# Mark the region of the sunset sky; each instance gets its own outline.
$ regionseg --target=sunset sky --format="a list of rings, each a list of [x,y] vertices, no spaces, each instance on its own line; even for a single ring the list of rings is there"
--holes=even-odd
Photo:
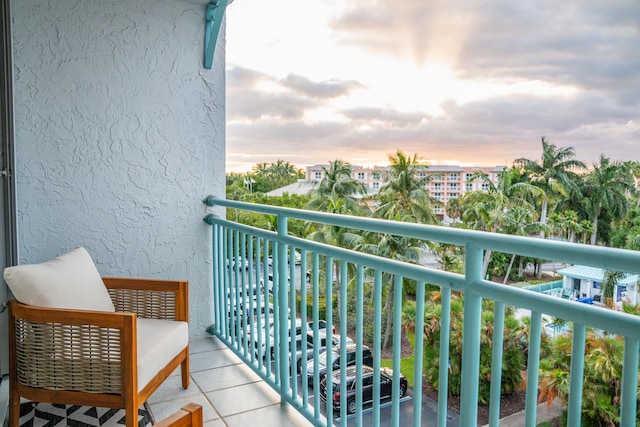
[[[388,155],[399,149],[408,154],[417,154],[430,164],[509,165],[516,158],[540,159],[542,135],[557,146],[573,146],[579,160],[594,164],[602,152],[614,160],[640,160],[640,0],[529,0],[525,2],[505,0],[348,0],[235,0],[226,10],[227,171],[247,171],[257,163],[284,160],[301,167],[342,159],[358,165],[386,165]]]

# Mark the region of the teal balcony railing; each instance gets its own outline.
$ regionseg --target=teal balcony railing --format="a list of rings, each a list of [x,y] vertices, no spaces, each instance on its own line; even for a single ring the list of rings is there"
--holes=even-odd
[[[204,220],[212,226],[214,324],[211,331],[227,344],[237,355],[281,395],[282,402],[289,403],[315,425],[346,425],[349,419],[361,426],[365,409],[375,426],[380,425],[382,405],[380,399],[381,386],[379,377],[383,304],[382,297],[383,277],[393,277],[393,384],[397,385],[400,369],[401,305],[403,277],[417,281],[415,331],[423,331],[426,283],[439,286],[441,302],[440,354],[437,425],[443,427],[447,424],[448,367],[451,291],[464,293],[464,314],[460,426],[477,426],[482,299],[494,300],[494,317],[489,424],[497,427],[499,423],[504,318],[506,305],[531,310],[526,377],[525,426],[535,427],[543,314],[573,322],[570,386],[567,413],[569,427],[581,426],[585,343],[587,327],[591,327],[624,337],[623,375],[620,408],[620,426],[636,426],[640,317],[484,280],[481,276],[483,253],[487,250],[640,274],[640,252],[434,226],[380,220],[244,203],[207,197],[205,204],[268,214],[277,217],[277,232],[254,228],[208,214]],[[440,242],[464,247],[465,271],[462,275],[375,256],[294,237],[287,232],[291,220],[307,221],[319,224],[420,239],[426,242]],[[355,325],[362,325],[364,304],[373,304],[373,404],[363,405],[361,368],[362,360],[356,359],[356,412],[351,418],[347,417],[347,391],[344,379],[347,332],[347,287],[355,282],[355,295],[348,295],[355,303]],[[340,356],[340,409],[334,413],[333,405],[322,403],[319,383],[320,343],[322,332],[326,332],[327,343],[339,341],[336,351]],[[421,426],[423,363],[416,362],[413,367],[415,380],[410,424]],[[400,425],[401,390],[395,386],[390,400],[392,424]],[[422,361],[423,333],[415,337],[415,361]],[[357,327],[354,340],[358,353],[363,347],[362,327]],[[326,353],[327,378],[332,378],[332,351]],[[342,319],[335,333],[331,326],[337,297],[337,318]],[[313,340],[314,345],[307,349],[305,340],[289,339],[297,334]],[[302,363],[298,371],[298,357],[310,358],[312,364]],[[307,387],[307,375],[313,369],[313,386]],[[330,322],[326,330],[320,330],[322,317]],[[373,297],[364,293],[365,284],[373,288]]]

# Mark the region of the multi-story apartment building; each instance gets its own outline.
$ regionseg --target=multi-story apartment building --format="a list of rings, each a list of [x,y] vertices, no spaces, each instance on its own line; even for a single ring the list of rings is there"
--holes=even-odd
[[[488,191],[488,184],[483,182],[479,179],[472,179],[475,173],[482,172],[486,174],[493,183],[497,183],[500,172],[505,168],[504,166],[488,167],[476,166],[466,167],[451,165],[428,165],[418,173],[420,178],[431,177],[425,187],[433,198],[442,202],[443,206],[435,209],[437,215],[446,220],[444,205],[451,199],[460,197],[470,191]],[[376,193],[384,183],[386,175],[389,170],[389,166],[380,166],[366,167],[355,165],[352,168],[352,177],[365,184],[370,193]],[[314,165],[306,168],[306,180],[321,180],[328,165]]]
[[[366,187],[370,193],[376,193],[382,185],[389,170],[389,166],[381,166],[365,167],[356,165],[352,165],[352,177],[357,180],[365,184]],[[320,181],[324,175],[324,170],[329,168],[329,165],[315,165],[306,167],[306,179]]]

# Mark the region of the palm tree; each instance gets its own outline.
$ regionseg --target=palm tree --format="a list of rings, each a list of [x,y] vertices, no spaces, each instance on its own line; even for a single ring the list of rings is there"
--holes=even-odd
[[[514,207],[508,211],[505,217],[505,232],[509,234],[523,236],[527,236],[536,231],[539,231],[541,224],[533,221],[534,213],[533,209],[526,207]],[[515,252],[511,257],[504,279],[503,284],[507,283],[516,256]]]
[[[584,359],[584,383],[582,413],[583,425],[613,426],[619,424],[619,405],[622,389],[622,364],[624,352],[624,340],[618,336],[598,335],[590,331],[586,336]],[[569,396],[569,371],[570,373],[572,339],[570,335],[561,335],[552,342],[550,356],[541,361],[539,383],[539,401],[546,400],[548,406],[558,397],[566,406]],[[640,420],[636,417],[636,426]]]
[[[559,190],[556,184],[570,192],[578,193],[579,189],[574,180],[575,174],[573,169],[584,169],[585,166],[583,162],[573,159],[575,155],[573,147],[557,147],[547,141],[546,137],[542,137],[542,158],[540,162],[523,158],[516,159],[514,164],[521,168],[529,177],[530,183],[543,191],[543,196],[540,214],[540,222],[546,227],[550,196],[558,194]],[[545,231],[543,227],[540,232],[540,237],[545,238]]]
[[[492,232],[499,232],[503,228],[506,217],[510,209],[519,208],[534,210],[528,199],[542,194],[540,189],[526,182],[513,182],[511,173],[509,169],[503,169],[500,174],[498,182],[494,183],[487,174],[480,172],[475,173],[472,179],[480,179],[487,188],[487,191],[479,191],[467,193],[463,199],[463,209],[462,218],[465,223],[472,228]],[[484,278],[487,272],[492,251],[487,249],[484,256],[482,273]]]
[[[310,192],[311,200],[304,208],[325,212],[349,215],[368,215],[370,211],[368,206],[359,202],[355,197],[366,193],[366,188],[363,183],[359,182],[352,177],[352,168],[349,163],[339,160],[331,161],[328,168],[323,168],[324,176],[315,189]],[[340,247],[351,248],[361,244],[362,236],[346,228],[329,225],[324,225],[319,229],[315,229],[314,225],[310,223],[309,228],[310,232],[309,239]],[[340,277],[340,264],[338,260],[334,260],[334,270],[336,277]],[[339,286],[333,287],[340,307],[340,297]]]
[[[323,166],[323,178],[317,183],[318,185],[310,192],[311,200],[305,208],[308,209],[326,212],[332,212],[329,208],[330,199],[335,198],[342,198],[347,212],[354,214],[362,214],[367,213],[366,208],[357,200],[357,196],[364,195],[368,192],[365,185],[353,178],[353,173],[352,166],[347,162],[340,160],[331,161],[328,168]]]
[[[617,282],[625,277],[624,273],[616,271],[611,271],[607,270],[604,275],[604,279],[601,285],[602,298],[605,305],[609,308],[614,308],[614,289]]]
[[[288,162],[278,159],[276,163],[272,163],[269,169],[268,173],[272,181],[276,188],[278,188],[294,182],[298,174],[294,165]]]
[[[590,216],[593,226],[593,230],[590,239],[590,244],[595,245],[597,240],[598,230],[598,223],[604,211],[608,212],[611,218],[615,220],[623,218],[627,214],[629,207],[629,202],[627,195],[634,191],[633,179],[629,169],[625,164],[617,162],[612,162],[602,154],[600,158],[599,164],[595,164],[593,169],[586,178],[584,184],[583,193],[585,197],[585,205]]]
[[[629,162],[625,162],[625,164],[629,169],[631,173],[636,188],[639,188],[640,180],[640,161],[627,161]],[[637,205],[635,206],[640,207],[640,195],[636,200]]]
[[[560,232],[562,237],[573,243],[577,241],[577,236],[584,232],[584,229],[582,221],[576,212],[572,210],[568,210],[564,212],[551,214],[548,219],[548,229],[556,232]]]
[[[459,219],[462,213],[462,209],[461,204],[459,198],[455,197],[448,200],[448,201],[445,207],[445,210],[448,217],[455,221],[455,220]]]
[[[379,207],[374,211],[373,216],[390,220],[428,224],[433,224],[437,222],[433,208],[438,202],[431,197],[426,187],[429,181],[430,176],[421,177],[419,173],[425,167],[420,164],[421,160],[415,153],[413,157],[405,155],[402,151],[398,150],[395,155],[389,155],[390,168],[385,181],[376,197],[380,203]],[[403,260],[409,262],[416,262],[420,259],[421,251],[420,242],[416,239],[387,235],[377,236],[376,243],[363,248],[363,250],[393,259]],[[387,315],[383,348],[387,347],[392,327],[393,296],[394,277],[390,276],[385,308]]]
[[[502,351],[503,356],[501,390],[501,394],[509,394],[520,388],[523,380],[522,372],[525,367],[525,363],[527,348],[526,329],[520,321],[515,317],[513,308],[507,308],[505,312],[504,325],[504,339]],[[424,354],[425,378],[433,388],[439,389],[440,343],[440,333],[442,313],[441,303],[435,298],[431,298],[425,305],[424,324]],[[464,296],[453,293],[450,303],[450,327],[451,331],[449,346],[449,381],[448,388],[451,393],[458,396],[461,392],[462,374],[461,370],[462,362],[464,311]],[[494,346],[492,342],[494,325],[494,319],[493,302],[484,300],[482,306],[480,353],[480,368],[478,398],[480,402],[486,403],[490,398],[491,357]]]
[[[390,169],[385,181],[378,193],[377,198],[381,204],[374,212],[374,216],[392,220],[430,224],[434,224],[438,221],[432,208],[440,203],[431,197],[426,188],[432,177],[427,175],[420,177],[419,172],[427,168],[420,164],[421,160],[415,153],[413,157],[407,156],[402,152],[398,150],[395,155],[389,155]]]

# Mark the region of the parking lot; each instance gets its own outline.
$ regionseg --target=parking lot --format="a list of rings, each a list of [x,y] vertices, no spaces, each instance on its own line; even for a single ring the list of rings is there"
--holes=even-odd
[[[411,425],[413,421],[414,407],[413,390],[408,388],[405,396],[401,398],[399,408],[399,417],[401,425]],[[437,426],[437,403],[425,395],[422,400],[421,410],[422,426]],[[380,400],[380,426],[392,425],[392,402],[390,398]],[[372,403],[365,403],[363,406],[362,417],[362,425],[373,425],[374,417]],[[457,427],[459,424],[459,416],[448,410],[447,427]],[[297,389],[298,395],[302,398],[307,381],[301,379],[301,375],[297,375]],[[299,265],[295,265],[295,275],[296,279],[295,284],[296,289],[300,289],[302,270]],[[314,387],[310,386],[307,389],[309,406],[313,406],[315,402]],[[339,410],[333,409],[334,425],[341,425],[341,414]],[[356,425],[357,420],[355,415],[346,415],[346,425]],[[326,404],[319,398],[320,404],[320,411],[322,415],[326,417]],[[271,372],[275,372],[275,363],[272,359],[271,366]],[[264,289],[270,290],[273,283],[268,283]],[[272,273],[271,268],[267,275],[271,276]]]
[[[400,425],[412,425],[413,421],[414,408],[413,389],[409,388],[405,396],[400,400],[399,413]],[[422,426],[433,427],[437,427],[437,403],[424,395],[421,408],[422,414]],[[386,399],[381,401],[380,409],[380,426],[392,425],[392,403],[391,399]],[[362,425],[373,425],[373,420],[374,416],[372,404],[368,403],[363,405],[362,420]],[[459,427],[459,415],[448,410],[447,427]],[[309,405],[313,406],[315,401],[314,388],[310,386],[307,389],[309,394],[308,399]],[[333,424],[337,426],[341,425],[340,411],[334,409],[333,413],[334,419]],[[346,422],[348,426],[356,426],[356,414],[346,416]],[[298,396],[303,397],[303,382],[298,374],[297,381]],[[320,411],[322,415],[326,417],[326,405],[320,398]],[[271,369],[276,369],[273,365]]]

